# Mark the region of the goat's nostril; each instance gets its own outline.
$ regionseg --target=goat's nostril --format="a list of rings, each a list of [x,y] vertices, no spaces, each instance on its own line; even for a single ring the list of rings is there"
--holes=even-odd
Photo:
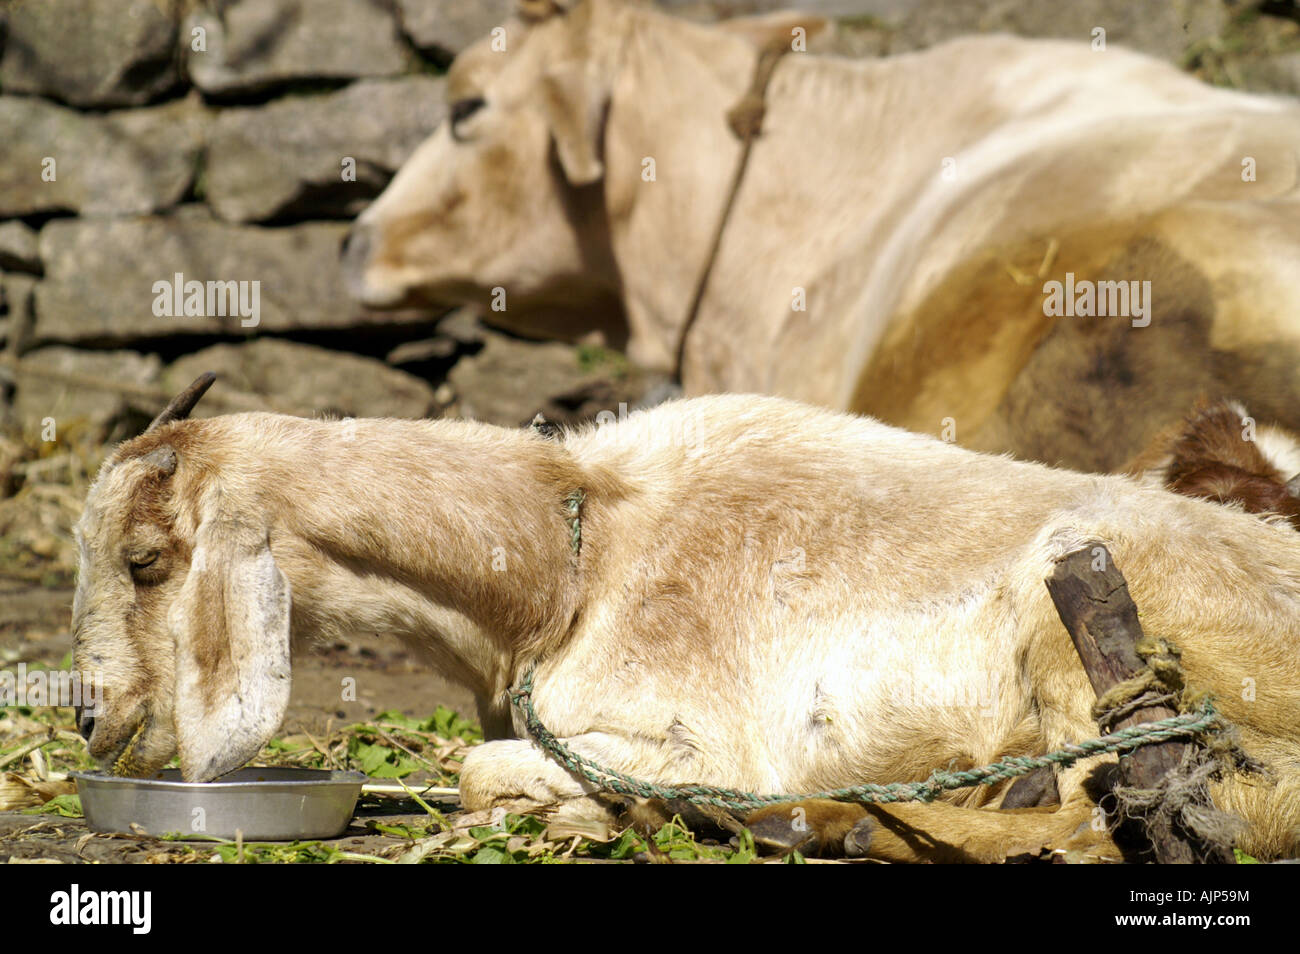
[[[94,730],[95,722],[94,717],[86,713],[81,713],[78,718],[78,731],[85,740],[89,741]]]

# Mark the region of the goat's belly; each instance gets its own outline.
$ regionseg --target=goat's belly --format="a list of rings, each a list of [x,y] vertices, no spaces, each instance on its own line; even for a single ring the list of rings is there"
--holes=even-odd
[[[775,639],[766,659],[765,694],[769,700],[757,721],[773,782],[788,790],[837,787],[858,782],[886,782],[918,779],[950,764],[970,765],[1027,742],[1021,740],[1031,707],[1028,689],[1018,676],[1015,662],[1017,635],[995,589],[972,591],[939,605],[916,607],[863,620],[846,620],[810,627],[801,652],[791,652],[786,639]]]
[[[865,782],[879,783],[923,778],[936,768],[977,763],[1002,753],[1033,751],[1039,739],[1024,737],[1032,709],[1030,689],[1017,668],[1017,647],[1026,641],[1006,589],[990,578],[937,598],[887,601],[825,597],[769,602],[731,621],[738,627],[728,638],[650,646],[619,627],[620,638],[610,640],[604,627],[576,635],[564,655],[544,662],[537,671],[539,713],[558,736],[579,739],[585,753],[621,770],[667,782],[695,781],[767,792],[801,793]]]

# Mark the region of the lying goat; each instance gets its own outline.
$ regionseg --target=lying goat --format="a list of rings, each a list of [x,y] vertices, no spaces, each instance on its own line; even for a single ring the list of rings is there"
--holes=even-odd
[[[1088,476],[976,453],[884,425],[775,398],[734,395],[683,400],[551,440],[534,433],[454,421],[325,421],[258,413],[182,421],[206,384],[201,380],[142,435],[117,448],[92,486],[77,533],[81,556],[74,615],[76,668],[102,677],[102,707],[81,719],[92,756],[123,774],[148,775],[178,753],[186,779],[209,780],[248,761],[278,728],[290,694],[290,645],[365,631],[394,634],[476,693],[487,738],[465,761],[460,790],[465,807],[593,806],[592,791],[529,740],[505,693],[533,666],[538,716],[572,749],[615,769],[660,782],[696,781],[765,792],[807,792],[859,783],[924,779],[933,769],[1042,752],[1096,734],[1090,686],[1043,584],[1062,555],[1103,541],[1127,576],[1147,633],[1179,644],[1189,684],[1208,691],[1270,774],[1217,785],[1216,801],[1251,824],[1240,846],[1261,857],[1300,853],[1300,550],[1290,529],[1117,476]],[[872,839],[881,856],[991,860],[1089,831],[1092,760],[1059,773],[1060,807],[1007,813],[976,809],[989,792],[967,792],[955,803],[885,807],[888,833],[921,828],[925,836]]]
[[[1246,409],[1236,401],[1199,402],[1186,419],[1163,433],[1125,470],[1141,479],[1186,495],[1235,504],[1250,513],[1279,515],[1286,518],[1296,529],[1300,529],[1300,438],[1283,428],[1269,425],[1256,428]]]

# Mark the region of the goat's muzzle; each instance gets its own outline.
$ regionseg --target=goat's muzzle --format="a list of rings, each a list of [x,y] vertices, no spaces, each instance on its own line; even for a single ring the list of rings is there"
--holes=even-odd
[[[95,717],[78,705],[76,712],[76,717],[78,732],[88,743],[93,734],[95,725]]]

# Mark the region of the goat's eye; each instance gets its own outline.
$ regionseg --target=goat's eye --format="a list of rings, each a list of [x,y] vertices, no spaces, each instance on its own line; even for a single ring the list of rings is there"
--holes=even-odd
[[[159,555],[159,551],[155,550],[148,550],[144,551],[136,551],[131,553],[128,558],[132,570],[136,570],[143,569],[152,565],[157,559]]]
[[[162,582],[168,575],[167,561],[160,561],[160,551],[155,549],[144,549],[131,552],[128,557],[131,577],[134,584],[138,586],[151,586]]]
[[[473,97],[457,100],[451,107],[450,118],[452,137],[461,142],[456,130],[457,124],[467,119],[487,104],[483,97]]]

